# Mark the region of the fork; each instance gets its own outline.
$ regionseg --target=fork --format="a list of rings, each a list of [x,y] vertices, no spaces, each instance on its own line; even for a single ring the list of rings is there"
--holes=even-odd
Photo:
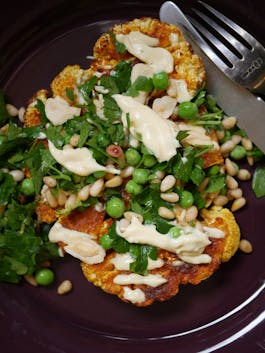
[[[247,88],[252,92],[256,94],[261,94],[265,95],[265,49],[254,37],[241,27],[212,7],[202,1],[198,1],[202,8],[207,11],[209,15],[207,15],[198,9],[192,8],[192,11],[196,14],[196,18],[193,16],[188,16],[193,25],[208,42],[212,48],[202,48],[211,59],[226,75],[237,83]]]

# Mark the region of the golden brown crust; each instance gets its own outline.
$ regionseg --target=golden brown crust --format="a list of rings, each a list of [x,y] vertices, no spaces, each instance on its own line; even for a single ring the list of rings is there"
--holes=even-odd
[[[48,91],[43,89],[38,91],[37,92],[31,99],[25,113],[24,118],[24,125],[27,127],[40,125],[41,122],[40,117],[41,113],[40,112],[35,106],[37,102],[37,98],[38,99],[44,103],[47,100],[48,96]]]

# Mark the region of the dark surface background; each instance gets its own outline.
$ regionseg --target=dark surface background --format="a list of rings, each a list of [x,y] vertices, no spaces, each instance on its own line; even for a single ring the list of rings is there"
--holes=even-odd
[[[55,265],[57,277],[55,285],[48,289],[40,288],[36,289],[26,284],[16,285],[0,284],[0,351],[4,353],[129,353],[142,352],[163,353],[179,352],[184,353],[217,351],[222,353],[247,352],[255,352],[260,353],[265,351],[265,324],[261,323],[264,306],[264,294],[257,295],[248,305],[237,310],[238,306],[257,292],[264,281],[264,221],[265,199],[257,201],[250,191],[250,183],[245,183],[243,187],[247,195],[248,206],[236,214],[244,236],[252,240],[255,252],[250,256],[238,253],[230,263],[226,264],[211,278],[197,287],[185,286],[177,297],[166,303],[156,304],[150,308],[139,309],[121,302],[117,299],[86,283],[81,273],[78,262],[70,257]],[[52,78],[67,64],[87,65],[86,55],[91,54],[91,47],[101,31],[108,29],[111,20],[139,17],[148,15],[157,16],[162,1],[65,1],[61,0],[45,1],[18,1],[10,0],[1,4],[0,19],[0,87],[4,89],[10,102],[19,106],[24,104],[38,88],[47,88]],[[264,26],[265,2],[253,1],[209,0],[216,8],[243,26],[265,45],[265,30]],[[66,277],[74,282],[74,292],[64,297],[56,296],[56,286]],[[187,13],[194,2],[191,0],[177,2]],[[95,22],[99,23],[91,29],[85,25]],[[234,311],[230,317],[224,316]],[[204,329],[195,330],[206,325]],[[212,324],[216,319],[221,321]]]

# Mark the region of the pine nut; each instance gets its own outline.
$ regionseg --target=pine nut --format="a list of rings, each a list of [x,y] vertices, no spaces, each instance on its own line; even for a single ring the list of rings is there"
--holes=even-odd
[[[90,192],[90,185],[86,185],[81,189],[79,190],[78,195],[79,200],[84,201],[86,201],[88,199]]]
[[[162,206],[158,208],[158,214],[162,217],[166,219],[174,219],[175,217],[175,213],[169,209],[165,207]]]
[[[228,203],[229,200],[227,196],[223,195],[218,195],[213,201],[214,205],[219,206],[223,206]]]
[[[236,118],[234,117],[226,117],[222,120],[222,124],[226,130],[232,129],[235,126],[236,122]]]
[[[239,144],[241,141],[242,137],[240,135],[236,135],[236,134],[232,136],[232,140],[235,145]]]
[[[186,222],[190,222],[196,219],[198,215],[198,211],[196,205],[195,207],[194,205],[186,209],[185,220]]]
[[[175,184],[176,180],[174,176],[172,175],[167,175],[162,181],[160,187],[160,191],[163,192],[164,192],[172,188]]]
[[[220,150],[222,154],[225,154],[231,152],[235,146],[232,140],[229,140],[227,141],[220,146]]]
[[[241,143],[243,147],[247,150],[249,150],[249,151],[253,149],[253,145],[252,141],[248,138],[247,137],[243,137]]]
[[[155,177],[161,180],[165,177],[165,172],[163,171],[159,171],[159,170],[155,173]]]
[[[12,170],[8,173],[11,175],[12,175],[13,179],[17,182],[22,181],[24,179],[25,175],[23,171],[21,170]]]
[[[43,180],[44,184],[45,184],[49,187],[51,188],[55,187],[57,183],[56,179],[53,179],[55,178],[49,176],[45,176],[44,178],[43,176]]]
[[[96,197],[99,196],[99,195],[104,188],[104,180],[103,178],[99,178],[101,179],[97,179],[94,183],[91,184],[90,190],[90,194],[92,197]]]
[[[72,282],[69,280],[65,280],[58,286],[57,291],[57,293],[60,295],[62,295],[70,292],[71,291],[73,286],[72,287]]]
[[[50,190],[51,189],[47,189],[47,191],[45,193],[45,197],[48,203],[52,208],[56,208],[58,205],[57,199],[53,196]]]
[[[26,282],[35,287],[39,286],[38,285],[38,284],[35,278],[33,277],[35,276],[29,275],[25,275],[23,276],[26,281]]]
[[[143,223],[143,219],[142,215],[139,214],[135,212],[131,211],[128,211],[124,212],[124,215],[125,219],[129,221],[130,223],[132,219],[134,217],[135,217],[142,223]]]
[[[234,212],[238,210],[243,207],[246,203],[246,199],[243,197],[239,197],[241,198],[236,199],[233,203],[231,207],[231,211]]]
[[[247,156],[247,161],[250,166],[253,166],[254,164],[254,158],[251,156]]]
[[[173,192],[168,192],[170,193],[161,193],[160,195],[161,199],[162,199],[166,201],[172,203],[178,202],[179,200],[179,195],[177,193]]]
[[[73,149],[73,146],[71,144],[67,144],[63,146],[63,150],[69,149]]]
[[[238,188],[238,183],[232,176],[228,175],[227,174],[226,180],[226,184],[229,189],[234,189]]]
[[[236,189],[232,189],[228,190],[227,197],[231,199],[237,199],[242,197],[243,193],[242,189],[238,188],[234,188]]]
[[[219,141],[223,139],[225,134],[224,130],[217,130],[216,133],[216,135]]]
[[[18,114],[18,110],[14,105],[10,104],[6,104],[6,110],[9,116],[14,117],[16,117]]]
[[[70,142],[71,146],[75,147],[79,144],[78,143],[80,136],[79,134],[75,134],[70,138]]]
[[[67,198],[64,191],[65,190],[59,189],[58,193],[57,200],[59,206],[64,206],[66,202]]]
[[[201,183],[198,188],[199,193],[200,192],[203,192],[207,186],[209,182],[209,177],[206,177]]]
[[[241,239],[239,246],[239,249],[243,252],[247,254],[251,253],[253,250],[252,244],[247,240],[245,239]]]
[[[120,186],[123,182],[123,180],[121,176],[117,175],[118,176],[115,176],[109,180],[105,183],[105,187],[110,188],[112,188]]]
[[[26,111],[24,107],[21,107],[18,111],[18,117],[20,122],[23,123],[24,123],[24,119],[25,111]]]
[[[235,176],[237,174],[238,170],[235,165],[235,163],[234,163],[228,158],[226,158],[225,161],[225,168],[227,172],[230,176]]]
[[[66,201],[65,206],[65,208],[72,208],[76,205],[77,201],[78,201],[77,196],[76,194],[71,194]]]
[[[124,168],[121,172],[120,176],[123,178],[125,178],[130,177],[133,173],[135,168],[133,166],[129,166],[125,168]]]
[[[250,180],[251,178],[251,173],[246,169],[240,169],[237,174],[237,178],[242,181]]]

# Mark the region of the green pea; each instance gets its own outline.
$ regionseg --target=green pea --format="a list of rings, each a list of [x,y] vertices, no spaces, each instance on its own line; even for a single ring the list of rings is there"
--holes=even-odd
[[[128,164],[133,166],[137,165],[140,161],[141,160],[141,156],[137,150],[132,148],[129,148],[125,153],[125,157]]]
[[[168,87],[169,83],[168,76],[166,72],[165,71],[161,71],[154,74],[152,78],[153,82],[154,88],[158,90],[164,90]]]
[[[178,115],[180,118],[187,119],[194,119],[197,117],[198,113],[198,108],[196,104],[192,102],[181,102],[178,107]]]
[[[213,176],[218,174],[220,170],[220,166],[218,165],[214,165],[210,167],[207,171],[208,176]]]
[[[31,178],[27,178],[23,180],[21,184],[21,191],[24,195],[29,196],[33,195],[35,191],[33,181]]]
[[[44,286],[51,285],[49,284],[53,283],[55,277],[54,273],[51,269],[45,268],[38,270],[35,276],[35,278],[38,284]]]
[[[239,145],[235,146],[233,150],[230,153],[230,155],[233,159],[238,160],[243,159],[246,155],[246,151],[244,147]]]
[[[125,211],[125,204],[123,200],[117,197],[112,197],[106,204],[106,211],[109,216],[113,218],[120,218],[123,214]]]
[[[187,191],[188,190],[183,190],[180,195],[179,205],[183,208],[187,208],[193,205],[194,199],[194,198],[191,192]]]
[[[169,230],[168,234],[170,237],[175,238],[179,237],[181,234],[181,229],[178,227],[173,227]]]
[[[154,166],[157,162],[156,158],[152,155],[146,155],[143,162],[144,166],[145,166],[149,168]]]
[[[108,235],[110,234],[104,234],[104,235],[100,237],[100,245],[105,249],[110,249],[112,245],[113,241],[113,239]]]
[[[138,184],[145,184],[148,180],[149,174],[148,170],[142,168],[138,168],[136,169],[135,169],[132,176],[133,180],[134,181]]]
[[[126,185],[125,189],[129,194],[138,195],[142,192],[143,188],[142,185],[137,184],[134,180],[130,180]]]

